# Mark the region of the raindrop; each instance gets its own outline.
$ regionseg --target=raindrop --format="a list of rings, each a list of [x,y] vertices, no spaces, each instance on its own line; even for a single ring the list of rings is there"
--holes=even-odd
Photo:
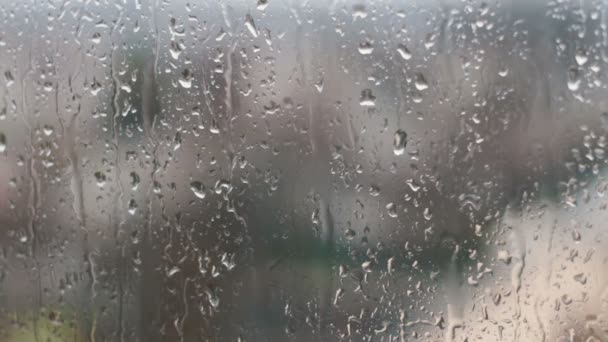
[[[93,33],[93,34],[91,38],[91,42],[95,44],[99,44],[101,41],[101,34],[98,32]]]
[[[227,194],[232,190],[232,186],[231,183],[225,180],[218,180],[215,185],[215,190],[216,194]]]
[[[6,86],[9,87],[14,83],[14,78],[11,72],[12,71],[6,71],[4,74],[6,82]]]
[[[181,45],[178,43],[174,41],[171,41],[169,51],[172,57],[172,58],[177,60],[182,51],[183,50]]]
[[[53,126],[45,125],[43,127],[43,133],[47,136],[51,136],[53,134],[54,130]]]
[[[397,48],[397,51],[400,56],[403,60],[410,60],[412,57],[412,55],[409,49],[403,44],[399,44]]]
[[[580,66],[582,66],[587,63],[588,59],[588,56],[585,50],[583,49],[577,49],[575,56],[576,63]]]
[[[135,200],[133,199],[132,198],[129,202],[128,213],[131,215],[135,215],[136,212],[138,208],[138,206]]]
[[[579,71],[575,68],[570,68],[568,71],[568,76],[567,85],[569,90],[573,91],[577,91],[579,88],[580,84],[580,80]]]
[[[407,142],[407,133],[400,129],[395,132],[394,136],[393,147],[393,151],[395,155],[399,156],[404,154]]]
[[[184,69],[181,76],[179,80],[179,82],[182,87],[187,89],[191,88],[192,82],[192,75],[189,69]]]
[[[360,104],[361,106],[372,107],[370,106],[375,106],[375,101],[376,97],[373,94],[371,89],[364,89],[361,93]]]
[[[94,175],[96,179],[97,185],[98,187],[102,187],[104,186],[106,181],[106,177],[104,173],[97,171],[99,172],[95,172]]]
[[[140,179],[139,175],[135,172],[131,172],[130,174],[131,180],[131,187],[132,191],[136,191],[137,190],[140,183]]]
[[[372,53],[374,49],[372,44],[368,41],[364,41],[366,42],[361,42],[359,45],[358,50],[361,55],[368,55]]]
[[[344,235],[347,240],[351,240],[356,236],[356,232],[350,228],[348,228],[344,231]]]
[[[428,84],[425,78],[421,73],[417,73],[415,82],[415,86],[417,90],[422,91],[427,89],[428,88]]]
[[[265,10],[268,5],[268,0],[258,0],[257,7],[257,9],[261,11]]]
[[[575,230],[573,231],[572,232],[572,239],[577,242],[579,242],[581,239],[581,235],[579,231]]]
[[[2,133],[0,133],[0,153],[3,153],[6,149],[6,136]]]
[[[386,208],[389,216],[393,218],[396,218],[397,216],[397,210],[396,206],[393,202],[386,204]]]
[[[190,188],[191,190],[197,198],[202,199],[204,199],[206,197],[205,188],[203,184],[201,182],[197,181],[194,181],[190,183]]]
[[[245,25],[251,35],[255,38],[259,37],[258,36],[258,32],[254,22],[253,17],[249,14],[246,15]]]

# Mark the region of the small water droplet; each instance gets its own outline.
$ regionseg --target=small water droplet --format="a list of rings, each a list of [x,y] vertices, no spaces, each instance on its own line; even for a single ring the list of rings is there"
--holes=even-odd
[[[417,90],[422,91],[427,89],[428,88],[428,84],[423,74],[419,73],[417,73],[415,82],[415,86]]]
[[[358,50],[361,55],[368,55],[372,53],[374,49],[374,48],[371,42],[367,41],[366,41],[359,43],[359,45]]]
[[[570,68],[568,71],[568,76],[567,85],[569,90],[573,91],[577,91],[579,88],[580,84],[580,80],[579,71],[575,68]]]
[[[172,58],[177,60],[183,49],[181,45],[181,44],[178,43],[174,41],[171,41],[169,51],[172,57]]]
[[[43,128],[43,133],[47,136],[53,135],[54,129],[52,126],[48,125],[44,125]]]
[[[179,82],[182,87],[186,89],[187,89],[191,88],[192,84],[192,75],[189,69],[184,69],[180,78],[179,77]]]
[[[575,56],[576,63],[580,66],[581,66],[587,63],[588,59],[588,57],[587,52],[583,49],[577,49]]]
[[[218,180],[215,185],[215,190],[216,194],[222,194],[226,195],[227,194],[232,190],[232,186],[231,183],[225,180]]]
[[[102,187],[104,186],[106,181],[106,177],[104,173],[97,171],[99,172],[95,172],[94,175],[96,179],[97,185],[98,187]]]
[[[205,188],[203,184],[201,182],[197,181],[194,181],[190,183],[190,188],[191,190],[197,198],[202,199],[204,199],[206,197]]]
[[[140,179],[139,175],[135,172],[131,172],[130,174],[131,180],[131,187],[132,191],[136,191],[137,190],[140,183]]]
[[[256,38],[258,37],[258,32],[256,27],[254,21],[253,17],[249,14],[246,15],[245,25],[248,30],[253,37]]]
[[[572,232],[572,237],[574,241],[579,242],[581,239],[581,235],[579,231],[575,230],[573,231]]]
[[[360,101],[360,105],[368,107],[375,106],[375,101],[376,97],[373,94],[371,89],[363,89],[361,93]]]
[[[261,11],[265,10],[268,5],[268,0],[258,0],[257,5],[257,9]]]
[[[407,133],[400,129],[395,132],[394,136],[393,147],[394,145],[393,151],[395,155],[399,156],[404,154],[407,142]]]
[[[348,228],[344,230],[344,235],[347,240],[351,240],[356,236],[356,232],[350,228]]]
[[[136,212],[138,208],[138,206],[135,200],[133,199],[132,198],[129,202],[128,213],[131,215],[135,215]]]
[[[403,60],[410,60],[412,57],[412,55],[409,49],[403,44],[399,44],[397,48],[397,51],[400,56]]]
[[[2,133],[0,133],[0,153],[3,153],[6,149],[6,136]]]
[[[99,32],[95,32],[91,37],[91,42],[95,44],[99,44],[101,41],[101,34]]]
[[[386,208],[389,216],[393,218],[396,218],[397,216],[397,209],[396,205],[392,202],[386,205]]]

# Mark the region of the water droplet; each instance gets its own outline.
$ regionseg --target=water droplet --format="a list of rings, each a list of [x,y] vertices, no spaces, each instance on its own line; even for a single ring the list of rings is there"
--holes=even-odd
[[[181,45],[181,44],[178,43],[174,41],[171,41],[169,51],[172,57],[172,58],[177,60],[183,49]]]
[[[215,185],[215,190],[216,194],[222,194],[226,195],[227,194],[232,190],[232,186],[231,183],[225,180],[218,180]]]
[[[136,212],[138,208],[138,206],[135,200],[133,199],[132,198],[129,202],[128,213],[131,215],[135,215]]]
[[[397,216],[397,209],[396,205],[392,202],[386,205],[386,208],[389,216],[393,218],[396,218]]]
[[[6,83],[6,86],[9,87],[14,83],[14,78],[11,72],[11,71],[6,70],[4,74]]]
[[[268,5],[268,0],[258,0],[257,7],[257,9],[261,11],[265,10]]]
[[[407,142],[407,133],[400,129],[396,131],[394,135],[394,139],[393,143],[394,147],[393,151],[395,155],[399,156],[404,154]]]
[[[253,37],[256,38],[258,37],[258,32],[254,22],[253,17],[249,14],[246,15],[245,25],[248,30]]]
[[[368,55],[372,53],[374,49],[372,44],[368,41],[364,41],[359,44],[358,50],[361,55]]]
[[[190,188],[191,190],[197,198],[202,199],[204,199],[206,197],[205,188],[203,184],[201,182],[197,181],[194,181],[190,183]]]
[[[356,236],[356,232],[350,228],[348,228],[344,230],[344,235],[347,240],[351,240]]]
[[[506,77],[508,75],[509,69],[506,67],[501,68],[498,72],[498,75],[501,77]]]
[[[192,75],[189,69],[184,69],[180,78],[179,77],[179,82],[182,87],[187,89],[191,88],[192,82]]]
[[[415,82],[415,86],[417,90],[422,91],[427,89],[428,88],[428,84],[423,74],[419,73],[417,73]]]
[[[236,265],[236,263],[234,261],[234,254],[223,253],[221,260],[221,263],[225,266],[228,271],[231,271]]]
[[[319,81],[314,84],[314,85],[316,89],[319,93],[322,93],[324,88],[324,79],[321,77]]]
[[[43,133],[47,136],[53,135],[54,129],[52,126],[48,125],[44,125],[43,128]]]
[[[367,13],[366,8],[364,4],[356,4],[352,6],[353,11],[353,15],[352,13],[353,19],[355,19],[359,18],[363,19],[367,17]]]
[[[579,88],[580,84],[580,80],[579,71],[575,68],[570,68],[568,71],[568,76],[567,85],[569,90],[573,91],[577,91]]]
[[[588,57],[587,52],[583,49],[577,49],[575,56],[576,63],[580,66],[581,66],[587,63],[588,59]]]
[[[409,49],[403,44],[399,44],[397,48],[397,51],[401,58],[405,60],[410,60],[412,57],[412,55]]]
[[[91,42],[95,44],[99,44],[101,41],[101,34],[99,32],[95,32],[91,37]]]
[[[360,104],[361,106],[372,107],[370,106],[375,106],[375,101],[376,97],[373,94],[371,89],[363,89],[361,93]]]
[[[579,231],[575,230],[573,231],[572,232],[572,237],[574,241],[579,242],[581,239],[581,235]]]
[[[6,136],[2,133],[0,133],[0,153],[3,153],[6,149]]]
[[[587,282],[587,278],[584,273],[579,273],[575,275],[574,275],[573,279],[579,283],[583,285],[585,285]]]
[[[99,172],[95,172],[94,175],[96,179],[97,185],[98,187],[102,187],[104,186],[106,181],[106,177],[104,173],[97,171]]]
[[[136,191],[137,190],[140,183],[140,179],[139,175],[135,172],[131,172],[130,174],[131,180],[131,187],[132,191]]]

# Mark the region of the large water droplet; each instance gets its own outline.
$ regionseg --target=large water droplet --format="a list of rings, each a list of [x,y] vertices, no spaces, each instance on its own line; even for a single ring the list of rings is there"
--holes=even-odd
[[[395,132],[394,136],[394,140],[393,142],[394,148],[393,150],[395,155],[399,156],[404,154],[406,145],[407,143],[407,133],[400,129]]]

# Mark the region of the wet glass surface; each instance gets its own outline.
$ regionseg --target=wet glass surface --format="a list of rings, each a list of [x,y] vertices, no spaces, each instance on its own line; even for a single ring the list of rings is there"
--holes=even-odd
[[[255,0],[207,1],[164,0],[2,1],[0,8],[0,341],[564,341],[608,341],[608,320],[606,139],[608,135],[608,2],[595,0],[511,1],[297,1]]]

